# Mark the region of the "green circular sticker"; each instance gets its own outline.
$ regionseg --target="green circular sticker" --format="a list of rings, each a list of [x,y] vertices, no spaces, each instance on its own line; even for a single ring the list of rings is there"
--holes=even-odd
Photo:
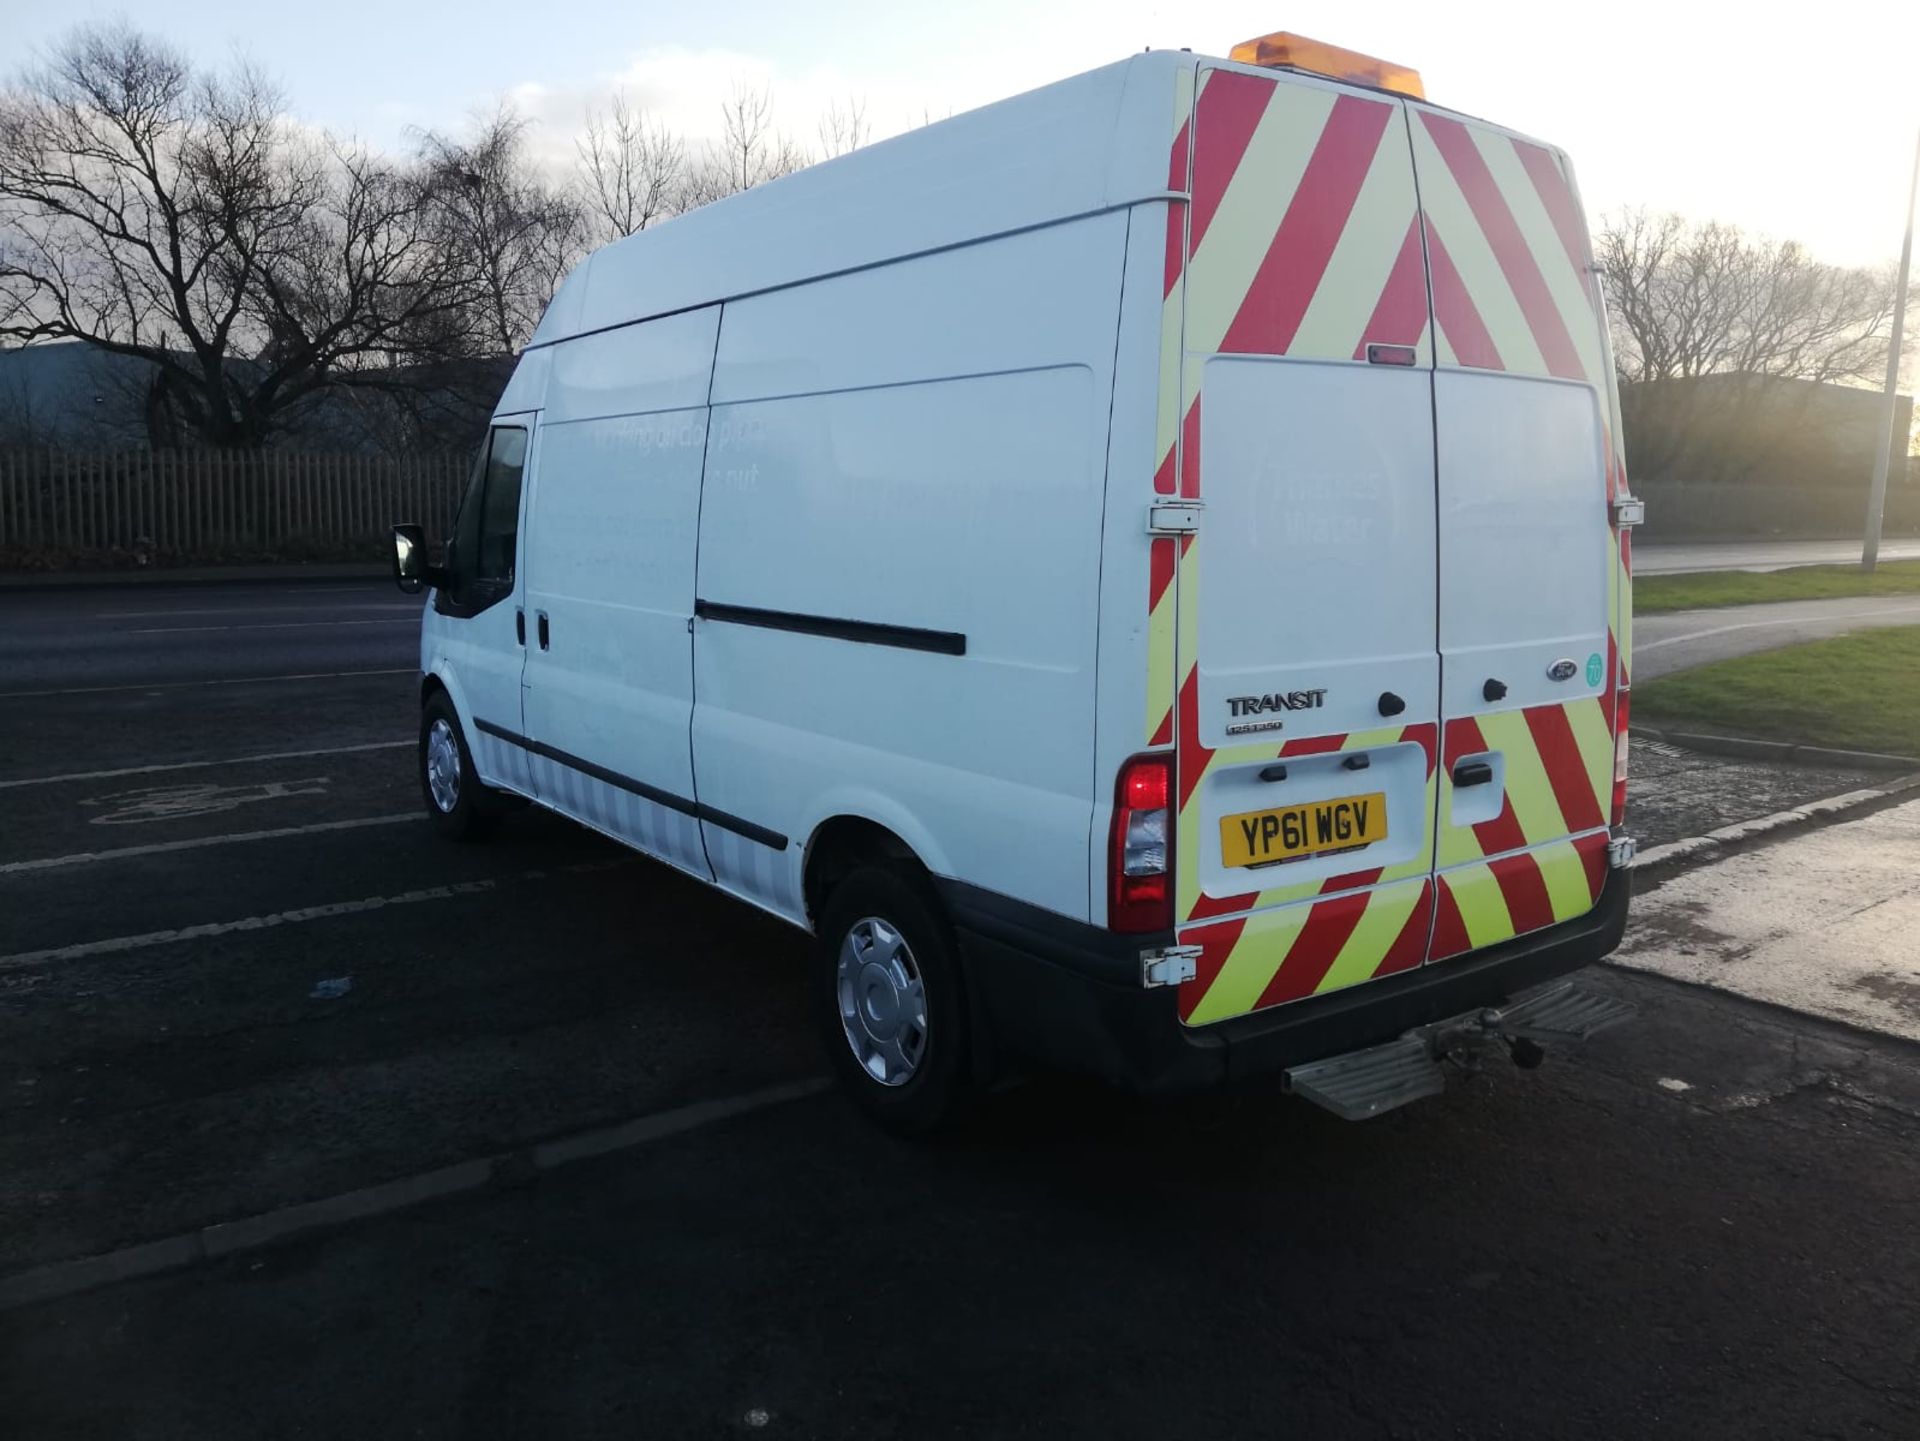
[[[1589,686],[1598,686],[1601,682],[1603,674],[1603,661],[1601,655],[1597,652],[1593,652],[1589,657],[1586,663],[1586,681]]]

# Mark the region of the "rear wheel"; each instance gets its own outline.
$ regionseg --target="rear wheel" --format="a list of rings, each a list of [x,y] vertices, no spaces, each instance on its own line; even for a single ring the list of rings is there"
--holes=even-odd
[[[429,813],[441,833],[455,840],[470,841],[484,838],[498,821],[500,795],[480,782],[453,705],[444,693],[436,693],[424,704],[418,754],[422,791]]]
[[[895,1134],[921,1134],[950,1121],[963,1107],[969,1091],[967,1068],[970,1032],[956,946],[934,900],[919,880],[891,868],[867,867],[849,873],[828,896],[818,929],[817,994],[823,1036],[843,1088],[870,1117]]]

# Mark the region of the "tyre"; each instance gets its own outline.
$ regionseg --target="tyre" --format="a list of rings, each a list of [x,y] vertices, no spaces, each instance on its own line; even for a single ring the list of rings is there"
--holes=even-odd
[[[919,879],[891,868],[865,867],[848,874],[829,895],[819,923],[816,989],[823,1037],[842,1088],[878,1124],[897,1135],[923,1134],[949,1122],[963,1110],[971,1089],[968,1062],[971,1034],[957,949],[935,899]]]
[[[454,707],[444,692],[437,692],[423,706],[418,755],[422,793],[429,814],[442,834],[460,842],[480,840],[492,831],[499,817],[498,794],[481,784]]]

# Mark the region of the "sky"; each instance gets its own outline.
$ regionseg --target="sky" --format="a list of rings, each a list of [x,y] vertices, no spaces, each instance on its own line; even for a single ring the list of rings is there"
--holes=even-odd
[[[1828,0],[1781,26],[1722,0],[1616,0],[1552,5],[1491,0],[1258,0],[1189,0],[1185,5],[1113,0],[787,0],[558,0],[336,0],[286,7],[241,0],[0,0],[0,72],[13,73],[75,22],[128,15],[200,61],[217,64],[242,54],[278,78],[302,121],[386,147],[404,146],[410,127],[452,128],[507,98],[533,119],[536,147],[555,162],[567,160],[585,112],[620,88],[673,127],[696,137],[716,131],[719,103],[736,83],[770,86],[781,127],[811,143],[820,111],[834,101],[863,101],[876,138],[1156,46],[1223,55],[1238,40],[1284,28],[1419,68],[1431,100],[1558,143],[1571,153],[1591,215],[1638,204],[1802,241],[1823,259],[1850,264],[1890,260],[1899,252],[1901,211],[1920,111],[1920,0]]]

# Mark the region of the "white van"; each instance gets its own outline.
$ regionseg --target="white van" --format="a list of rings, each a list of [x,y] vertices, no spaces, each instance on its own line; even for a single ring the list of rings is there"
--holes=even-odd
[[[396,530],[397,577],[434,592],[423,622],[421,771],[428,806],[452,835],[477,834],[510,796],[532,799],[815,934],[819,1007],[838,1071],[872,1114],[902,1130],[933,1125],[1014,1055],[1162,1093],[1267,1072],[1344,1115],[1366,1115],[1439,1087],[1439,1057],[1497,1038],[1528,1063],[1541,1037],[1590,1033],[1620,1008],[1566,990],[1514,999],[1611,951],[1625,926],[1632,845],[1623,833],[1629,627],[1628,498],[1603,306],[1571,170],[1556,149],[1423,102],[1413,73],[1291,36],[1266,37],[1221,60],[1153,51],[822,164],[613,244],[585,260],[557,293],[502,398],[441,567],[415,525]]]

